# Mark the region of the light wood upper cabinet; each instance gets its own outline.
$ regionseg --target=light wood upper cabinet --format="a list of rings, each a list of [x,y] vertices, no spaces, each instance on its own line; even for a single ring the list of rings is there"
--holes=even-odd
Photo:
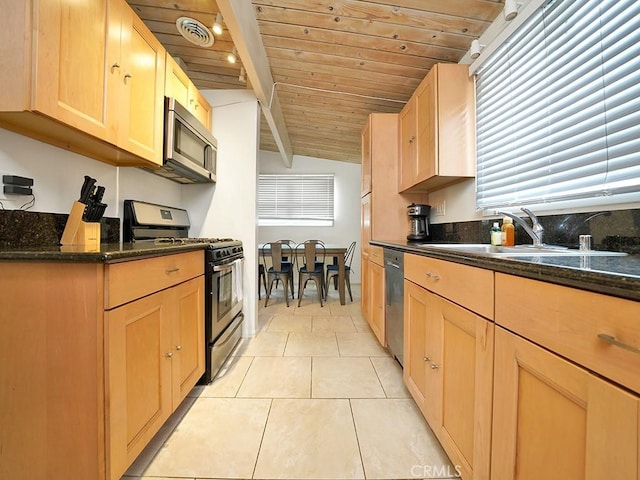
[[[121,84],[119,90],[121,105],[126,108],[116,116],[118,128],[118,146],[156,164],[161,165],[163,160],[162,154],[164,127],[164,91],[165,69],[165,49],[128,5],[112,1],[110,5],[122,7],[120,68],[115,69],[115,80]]]
[[[361,148],[362,152],[361,169],[361,195],[362,197],[371,192],[371,169],[372,165],[371,150],[371,123],[369,120],[365,125],[362,132],[362,143]]]
[[[165,50],[124,0],[81,2],[66,0],[40,2],[2,0],[2,14],[11,20],[0,34],[0,42],[13,48],[3,50],[3,73],[0,77],[0,126],[105,162],[118,165],[153,166],[162,163],[164,72]]]
[[[638,411],[640,403],[637,396],[629,393],[548,351],[501,328],[496,328],[493,436],[491,478],[495,480],[511,480],[536,478],[554,480],[598,480],[606,478],[638,479]]]
[[[462,179],[475,176],[475,108],[473,79],[469,77],[467,65],[447,64],[436,64],[422,81],[400,114],[400,149],[398,188],[399,192],[428,192]]]
[[[120,36],[111,36],[112,22],[117,21],[118,16],[110,16],[108,0],[98,0],[90,2],[57,1],[35,2],[32,8],[36,11],[33,44],[33,52],[25,51],[26,56],[32,54],[35,61],[32,80],[27,78],[24,87],[32,93],[33,104],[25,97],[20,109],[33,109],[101,139],[116,143],[116,125],[110,111],[120,100],[119,95],[109,89],[110,76],[106,59],[120,54]],[[10,2],[13,6],[2,10],[14,10],[19,3],[23,9],[26,2]],[[14,33],[25,26],[13,24]],[[28,76],[29,66],[25,64],[23,68]],[[5,90],[2,95],[13,95],[10,91]]]
[[[209,130],[211,130],[212,124],[212,109],[209,103],[202,95],[181,67],[172,56],[168,52],[166,55],[166,64],[165,95],[174,98],[200,120],[203,125]]]

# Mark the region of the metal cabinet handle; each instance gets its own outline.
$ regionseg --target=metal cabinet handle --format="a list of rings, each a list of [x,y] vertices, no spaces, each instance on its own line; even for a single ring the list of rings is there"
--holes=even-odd
[[[180,351],[182,348],[182,346],[180,345],[176,345],[175,349],[178,351]]]
[[[430,367],[433,370],[435,370],[439,368],[439,365],[434,363],[435,364],[431,364]]]
[[[116,63],[112,64],[111,69],[111,73],[113,73],[116,68],[120,68],[120,64],[118,62],[114,62]]]
[[[173,356],[174,354],[172,352],[168,352],[163,355],[168,358],[174,357]]]
[[[171,269],[165,270],[165,273],[168,274],[174,273],[179,271],[181,269],[178,267],[176,267]]]
[[[423,356],[423,361],[430,361],[431,359],[430,357],[426,356],[424,358]]]
[[[602,341],[607,343],[635,353],[640,353],[640,348],[629,345],[618,340],[613,336],[601,333],[596,336]]]
[[[432,272],[428,272],[424,275],[428,278],[435,280],[439,280],[440,278],[440,276],[436,274],[430,273]]]
[[[126,73],[123,78],[124,78],[124,82],[125,84],[127,83],[127,79],[132,78],[132,75],[130,73]]]

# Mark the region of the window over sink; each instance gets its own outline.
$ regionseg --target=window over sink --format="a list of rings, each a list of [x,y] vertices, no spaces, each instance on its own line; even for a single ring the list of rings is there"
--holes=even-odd
[[[477,74],[477,207],[488,211],[511,205],[547,205],[551,208],[577,199],[589,206],[640,201],[640,98],[640,70],[636,67],[640,54],[640,2],[633,0],[578,0],[567,2],[551,0],[546,2],[485,60]]]

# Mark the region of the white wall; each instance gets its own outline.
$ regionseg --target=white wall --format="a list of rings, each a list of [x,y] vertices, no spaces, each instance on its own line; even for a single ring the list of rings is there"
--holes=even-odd
[[[244,284],[243,290],[245,294],[243,311],[246,315],[242,333],[247,336],[255,334],[257,316],[257,155],[259,142],[260,120],[259,104],[253,92],[246,90],[203,90],[203,94],[213,107],[213,133],[218,142],[217,182],[213,190],[205,185],[193,185],[183,190],[183,200],[192,222],[191,236],[235,238],[242,241],[245,255]]]
[[[279,153],[260,151],[259,172],[265,174],[335,174],[335,219],[333,227],[273,227],[261,226],[258,230],[258,239],[259,243],[282,239],[290,239],[298,243],[308,239],[319,239],[328,244],[335,244],[347,246],[353,241],[357,241],[357,246],[352,265],[353,272],[351,279],[351,283],[360,283],[360,207],[361,203],[360,194],[360,186],[361,164],[356,164],[295,155],[291,169],[285,167]]]
[[[122,218],[122,204],[124,199],[135,199],[181,207],[181,186],[177,184],[137,168],[127,167],[118,168],[32,139],[0,128],[0,175],[9,174],[29,177],[34,179],[33,191],[36,198],[32,211],[56,213],[68,213],[74,201],[78,200],[85,174],[97,179],[97,184],[105,186],[105,194],[102,201],[108,205],[105,216]],[[6,209],[17,209],[31,197],[25,196],[6,195],[0,191],[0,200]]]

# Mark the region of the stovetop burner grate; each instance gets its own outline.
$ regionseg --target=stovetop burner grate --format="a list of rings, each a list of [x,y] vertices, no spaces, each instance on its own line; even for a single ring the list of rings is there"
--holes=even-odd
[[[233,242],[236,240],[229,238],[208,238],[176,237],[162,237],[154,239],[154,244],[183,244],[204,243],[213,244],[220,243]]]

